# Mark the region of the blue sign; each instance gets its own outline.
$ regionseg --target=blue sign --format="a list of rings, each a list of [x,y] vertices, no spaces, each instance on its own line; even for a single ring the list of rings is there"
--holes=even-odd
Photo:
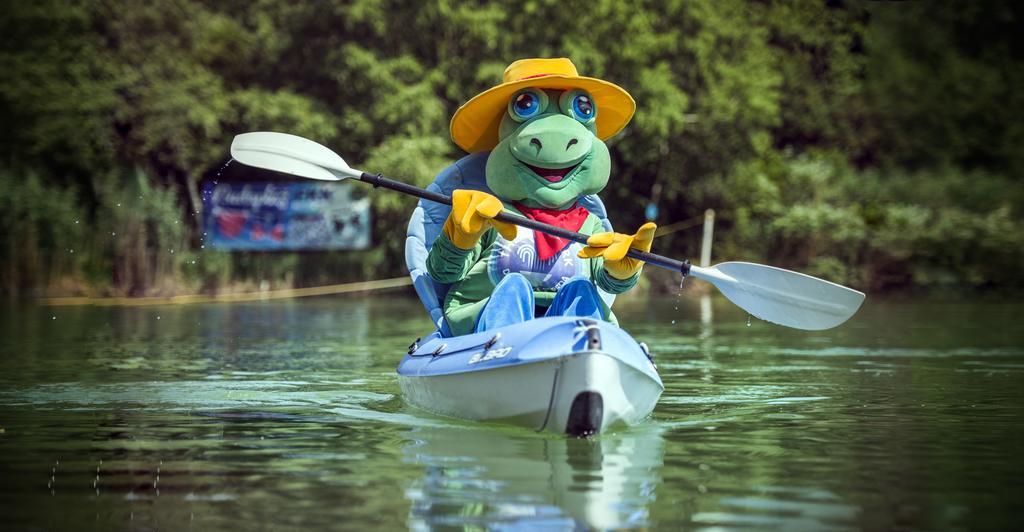
[[[204,244],[218,249],[239,250],[292,250],[365,249],[370,246],[370,202],[368,197],[354,198],[351,184],[319,182],[204,182],[202,189],[204,212]]]

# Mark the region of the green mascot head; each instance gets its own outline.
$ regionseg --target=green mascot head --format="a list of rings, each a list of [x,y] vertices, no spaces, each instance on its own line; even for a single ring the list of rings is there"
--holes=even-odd
[[[604,141],[622,129],[634,114],[636,104],[626,91],[615,85],[598,79],[579,76],[575,67],[567,58],[555,59],[527,59],[514,62],[505,71],[503,83],[476,96],[458,110],[451,122],[452,137],[459,146],[470,152],[491,150],[486,167],[486,179],[489,187],[501,200],[522,203],[528,207],[554,209],[570,208],[580,197],[602,191],[610,176],[610,155]]]

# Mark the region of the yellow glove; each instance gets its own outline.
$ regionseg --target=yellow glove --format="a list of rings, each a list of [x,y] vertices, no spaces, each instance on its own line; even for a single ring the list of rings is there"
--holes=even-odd
[[[443,227],[443,232],[456,247],[466,250],[474,248],[481,236],[490,227],[495,227],[502,236],[509,240],[514,239],[517,233],[517,227],[513,224],[492,219],[502,211],[503,205],[499,199],[487,193],[473,190],[454,190],[452,196],[452,209]]]
[[[594,258],[600,256],[604,257],[604,269],[613,277],[620,280],[628,279],[638,272],[643,266],[644,262],[625,255],[631,249],[650,251],[657,226],[651,221],[641,226],[635,234],[629,235],[618,233],[606,232],[594,234],[587,239],[587,246],[579,251],[578,256],[582,258]]]

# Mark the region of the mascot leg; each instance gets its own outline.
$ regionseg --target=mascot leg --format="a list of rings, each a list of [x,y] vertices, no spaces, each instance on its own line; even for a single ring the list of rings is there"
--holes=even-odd
[[[509,273],[498,283],[481,312],[476,323],[475,332],[480,332],[522,322],[533,318],[535,305],[533,289],[526,277],[518,273]]]
[[[570,316],[589,317],[600,320],[605,319],[603,310],[604,306],[596,287],[590,280],[583,277],[574,277],[559,289],[544,316]]]

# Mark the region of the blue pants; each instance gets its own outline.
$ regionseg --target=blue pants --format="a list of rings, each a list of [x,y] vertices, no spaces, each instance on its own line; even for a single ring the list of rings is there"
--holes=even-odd
[[[533,319],[535,306],[533,289],[526,277],[518,273],[510,273],[500,281],[479,315],[474,332],[480,332]],[[595,286],[589,279],[582,277],[574,277],[563,285],[557,292],[544,316],[573,316],[588,317],[600,320],[604,319],[603,304]]]

